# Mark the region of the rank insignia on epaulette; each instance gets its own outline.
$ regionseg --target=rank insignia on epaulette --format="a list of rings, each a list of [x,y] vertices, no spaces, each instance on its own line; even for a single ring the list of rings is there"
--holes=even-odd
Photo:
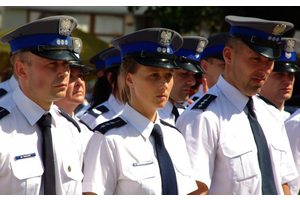
[[[4,108],[2,107],[0,107],[0,119],[1,119],[9,114],[10,114],[10,112]]]
[[[109,111],[109,109],[105,106],[104,105],[94,108],[88,112],[88,113],[96,118],[100,115],[104,113]]]
[[[217,96],[210,94],[205,94],[193,107],[192,109],[200,109],[204,111],[209,105]]]
[[[125,125],[126,124],[127,124],[122,118],[118,117],[115,118],[109,121],[102,123],[95,127],[93,131],[97,130],[98,131],[102,133],[103,134],[104,134],[109,130],[113,128],[117,128]]]

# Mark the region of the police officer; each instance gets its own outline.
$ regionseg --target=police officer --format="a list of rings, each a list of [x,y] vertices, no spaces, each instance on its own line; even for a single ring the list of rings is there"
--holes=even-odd
[[[1,168],[0,173],[0,194],[27,194],[31,195],[48,194],[82,194],[81,182],[83,175],[81,171],[83,158],[83,148],[79,136],[79,131],[76,125],[69,122],[69,119],[65,117],[53,106],[53,102],[65,97],[69,79],[69,60],[79,60],[73,52],[74,47],[70,41],[70,35],[77,25],[77,20],[70,16],[52,16],[29,23],[7,34],[0,39],[1,42],[10,44],[14,67],[18,76],[19,86],[10,94],[2,98],[0,102],[1,108],[0,119],[0,164]]]
[[[284,110],[285,101],[291,98],[293,90],[295,78],[295,73],[300,71],[299,67],[297,66],[296,53],[296,48],[298,48],[300,44],[300,40],[293,38],[282,38],[281,47],[281,57],[274,62],[274,68],[261,90],[259,94],[263,96],[262,98],[270,101],[270,103],[277,107],[281,111],[284,121],[290,116],[290,113]]]
[[[188,99],[192,102],[196,100],[203,95],[203,88],[205,91],[207,86],[208,90],[210,88],[217,83],[219,76],[223,73],[225,64],[222,52],[225,46],[225,43],[229,35],[229,33],[220,33],[215,35],[208,38],[208,44],[203,51],[200,56],[200,65],[203,70],[205,73],[201,74],[203,83],[205,78],[206,84],[201,84],[198,91]]]
[[[265,81],[273,68],[274,59],[280,58],[280,46],[281,35],[292,28],[293,24],[286,22],[265,20],[256,18],[233,16],[226,16],[225,20],[231,25],[229,38],[223,50],[223,55],[225,62],[225,68],[217,83],[200,99],[186,109],[179,118],[176,125],[185,137],[192,165],[196,173],[196,179],[200,189],[197,193],[220,194],[290,194],[289,188],[286,183],[296,178],[298,174],[294,164],[284,124],[278,115],[279,111],[271,105],[267,104],[257,96]]]
[[[184,36],[183,39],[183,46],[174,54],[177,56],[176,63],[180,68],[180,69],[174,71],[174,84],[170,95],[169,100],[164,107],[158,111],[160,118],[169,123],[174,125],[179,115],[184,111],[185,107],[183,103],[187,101],[189,97],[190,91],[192,86],[196,84],[196,80],[195,75],[197,73],[203,73],[203,71],[199,65],[200,63],[200,56],[208,42],[206,38],[197,36]]]
[[[84,172],[85,176],[83,182],[83,192],[88,194],[92,193],[101,194],[158,194],[187,194],[197,189],[195,181],[192,177],[192,172],[183,137],[176,128],[160,119],[156,111],[161,108],[167,103],[173,84],[173,70],[177,67],[174,54],[181,46],[183,41],[181,36],[173,30],[161,28],[151,28],[137,31],[119,38],[115,39],[113,43],[116,48],[121,50],[122,59],[121,72],[125,79],[125,84],[121,94],[121,99],[126,104],[123,111],[119,116],[96,127],[87,149]]]
[[[120,70],[121,60],[120,51],[113,47],[109,47],[92,57],[90,60],[91,63],[95,63],[96,67],[105,67],[104,73],[103,77],[99,78],[94,88],[94,97],[90,108],[80,117],[80,121],[88,126],[92,130],[99,124],[103,122],[107,121],[118,115],[123,111],[124,105],[120,99],[120,92],[123,86],[124,82],[123,78],[120,74]]]
[[[70,67],[70,77],[67,91],[65,97],[53,103],[60,108],[57,108],[65,112],[74,119],[77,124],[79,125],[80,129],[80,137],[83,144],[84,150],[89,140],[93,133],[85,124],[81,123],[79,119],[74,114],[75,109],[85,100],[86,87],[85,86],[84,76],[88,75],[93,71],[92,67],[85,65],[80,61],[74,61],[70,61],[69,65]],[[77,55],[79,60],[80,60],[80,54],[82,47],[82,42],[80,38],[71,37],[71,42],[77,47],[76,50],[75,55]]]

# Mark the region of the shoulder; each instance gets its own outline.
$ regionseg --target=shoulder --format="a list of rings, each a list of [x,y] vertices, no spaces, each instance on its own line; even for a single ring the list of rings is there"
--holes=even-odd
[[[193,110],[194,109],[199,109],[205,111],[212,101],[216,99],[217,97],[216,95],[210,94],[206,94],[199,99],[198,100],[192,107],[191,109]]]
[[[123,126],[127,124],[121,117],[117,117],[115,118],[110,120],[106,122],[104,122],[100,124],[94,128],[94,132],[96,130],[102,133],[103,134],[104,134],[108,131],[114,128],[118,128]]]
[[[10,114],[10,112],[6,109],[5,108],[0,106],[0,120]]]
[[[0,88],[0,98],[7,94],[8,93],[4,88]]]
[[[161,119],[160,120],[161,124],[162,124],[175,129],[179,132],[180,132],[179,129],[178,129],[174,126],[167,122]]]
[[[104,113],[108,112],[110,109],[105,105],[102,104],[92,109],[87,112],[88,114],[94,116],[96,118]]]
[[[62,116],[64,117],[70,122],[77,128],[80,133],[81,131],[81,129],[78,123],[68,114],[60,108],[58,108],[58,111],[61,115]]]
[[[278,107],[265,97],[259,94],[256,96],[258,97],[263,100],[263,101],[269,105],[274,106],[277,110],[278,108]]]

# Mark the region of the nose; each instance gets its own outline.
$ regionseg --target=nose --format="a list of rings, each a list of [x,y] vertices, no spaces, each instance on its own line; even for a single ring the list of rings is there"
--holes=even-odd
[[[270,74],[272,72],[274,65],[274,60],[272,60],[268,58],[261,56],[261,65],[260,65],[261,67],[259,69],[259,73],[264,74]]]
[[[159,84],[159,88],[161,91],[165,91],[166,90],[170,87],[173,87],[173,77],[171,78],[162,77],[161,79],[160,77]]]
[[[187,82],[186,83],[191,86],[195,85],[196,84],[196,80],[195,75],[194,73],[190,72],[187,78]]]
[[[63,78],[67,77],[68,75],[69,77],[70,71],[69,64],[64,61],[62,61],[58,63],[58,77]]]

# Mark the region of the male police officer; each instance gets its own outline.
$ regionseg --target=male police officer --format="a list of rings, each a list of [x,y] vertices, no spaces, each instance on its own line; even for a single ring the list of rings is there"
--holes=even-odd
[[[31,195],[48,194],[81,194],[81,180],[83,176],[81,171],[83,156],[83,148],[79,138],[79,133],[77,127],[66,118],[61,115],[61,112],[53,107],[53,101],[59,100],[65,96],[69,80],[69,60],[79,60],[73,52],[77,47],[70,43],[70,35],[77,25],[77,20],[70,16],[54,16],[41,19],[27,24],[7,34],[1,38],[1,42],[10,44],[12,55],[13,65],[18,76],[19,86],[10,94],[2,98],[0,102],[1,107],[0,118],[0,194],[27,194]]]
[[[230,36],[223,51],[223,55],[225,62],[225,69],[218,81],[203,97],[187,108],[178,119],[176,125],[181,131],[185,138],[192,165],[196,172],[196,178],[199,188],[197,193],[222,194],[289,194],[289,189],[286,183],[294,179],[298,176],[292,156],[284,125],[281,119],[277,116],[279,111],[256,96],[259,92],[265,81],[272,70],[275,59],[280,57],[280,46],[281,35],[293,27],[291,23],[279,21],[272,21],[254,18],[231,16],[226,16],[225,20],[231,24]]]
[[[203,73],[203,71],[199,65],[200,63],[200,56],[208,42],[206,38],[202,37],[194,36],[186,36],[182,38],[184,42],[182,46],[175,54],[177,56],[176,63],[181,69],[174,70],[174,84],[170,95],[169,100],[163,108],[158,110],[160,118],[166,121],[173,125],[174,125],[179,115],[183,112],[185,108],[182,104],[188,100],[190,92],[191,86],[196,85],[195,73]]]

